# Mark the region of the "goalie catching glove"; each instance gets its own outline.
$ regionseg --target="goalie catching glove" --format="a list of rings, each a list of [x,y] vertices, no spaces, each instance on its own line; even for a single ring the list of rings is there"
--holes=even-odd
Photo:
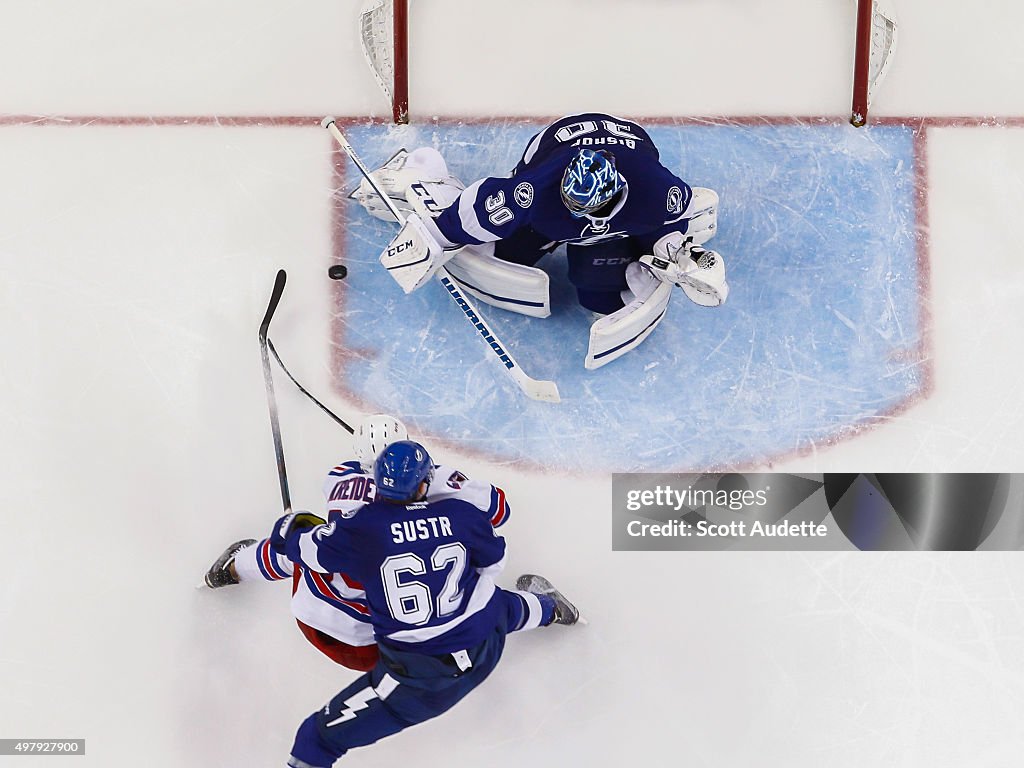
[[[654,245],[653,254],[641,257],[640,262],[647,266],[655,276],[663,282],[678,285],[691,300],[702,306],[718,306],[724,303],[729,293],[724,260],[718,252],[694,245],[684,233],[674,232],[663,237]]]

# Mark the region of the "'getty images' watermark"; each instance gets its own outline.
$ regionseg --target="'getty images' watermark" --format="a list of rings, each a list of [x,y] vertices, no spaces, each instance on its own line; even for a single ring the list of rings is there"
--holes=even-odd
[[[1024,474],[1002,473],[852,473],[828,474],[737,473],[686,474],[613,474],[612,540],[614,550],[722,550],[726,549],[847,550],[963,550],[986,549],[1010,551],[1024,549]]]
[[[821,482],[793,476],[766,474],[730,474],[675,475],[618,474],[613,476],[613,545],[615,549],[631,550],[658,549],[724,549],[746,542],[745,548],[757,548],[756,539],[825,538],[830,529],[821,517],[791,517],[792,511],[823,486]],[[778,548],[778,544],[770,544],[768,548]]]

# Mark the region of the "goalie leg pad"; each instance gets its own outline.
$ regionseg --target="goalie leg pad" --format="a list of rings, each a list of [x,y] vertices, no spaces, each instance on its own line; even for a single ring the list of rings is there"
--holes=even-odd
[[[493,257],[494,243],[477,246],[466,246],[447,262],[447,270],[458,285],[467,293],[485,303],[510,311],[534,317],[543,318],[550,316],[549,278],[546,272],[538,268],[504,261]]]
[[[646,299],[636,298],[621,309],[594,322],[591,327],[588,352],[585,361],[585,368],[592,371],[620,357],[638,346],[651,334],[664,317],[672,294],[673,284],[657,281],[657,285],[647,295]]]

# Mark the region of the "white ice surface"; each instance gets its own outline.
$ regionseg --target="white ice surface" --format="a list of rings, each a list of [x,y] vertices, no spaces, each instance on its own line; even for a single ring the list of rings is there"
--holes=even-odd
[[[254,334],[276,267],[289,267],[292,281],[274,335],[295,373],[315,392],[330,392],[325,322],[329,299],[322,273],[330,254],[324,134],[300,128],[0,126],[0,304],[4,358],[0,374],[0,491],[7,568],[0,595],[0,737],[85,737],[89,750],[80,767],[280,766],[298,722],[353,677],[310,650],[290,622],[282,585],[211,593],[191,589],[209,562],[233,538],[263,533],[276,512],[278,495]],[[351,765],[622,766],[1017,766],[1024,746],[1024,617],[1019,554],[611,554],[608,481],[522,473],[454,454],[445,458],[504,486],[516,507],[508,532],[512,573],[536,568],[564,587],[588,611],[590,626],[515,637],[493,679],[454,712],[345,759]],[[453,28],[475,32],[462,48],[493,53],[500,84],[492,88],[484,66],[442,79],[458,52],[423,46],[413,50],[419,114],[557,114],[594,106],[646,114],[842,114],[847,108],[850,2],[659,1],[491,4],[437,0],[412,6],[420,36],[449,45]],[[386,114],[348,34],[354,2],[47,4],[10,8],[0,34],[0,69],[0,113],[104,115]],[[936,372],[933,396],[886,426],[788,463],[787,470],[1024,470],[1020,366],[1024,144],[1020,129],[944,129],[930,133],[931,274]],[[1016,4],[900,1],[904,57],[875,103],[882,114],[1024,114]],[[313,506],[323,470],[349,449],[333,425],[282,382],[278,389],[296,504]],[[596,42],[622,30],[621,58],[655,79],[651,87],[634,88],[611,63],[585,66]],[[561,32],[540,35],[546,47],[535,57],[507,44],[544,11]],[[667,78],[682,56],[698,49],[708,69],[680,88]],[[557,62],[565,76],[550,76],[556,45],[573,49]],[[6,766],[34,766],[48,758],[0,758]],[[608,24],[572,16],[598,7]],[[498,39],[479,30],[502,23]]]

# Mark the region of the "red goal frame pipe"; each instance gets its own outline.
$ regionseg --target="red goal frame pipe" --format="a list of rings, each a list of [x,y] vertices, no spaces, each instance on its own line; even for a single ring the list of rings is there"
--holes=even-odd
[[[408,49],[408,0],[393,0],[394,70],[393,97],[393,121],[397,124],[405,124],[409,122]]]
[[[855,126],[862,126],[867,122],[870,60],[873,7],[873,0],[858,0],[857,25],[855,51],[852,112],[850,122]]]

